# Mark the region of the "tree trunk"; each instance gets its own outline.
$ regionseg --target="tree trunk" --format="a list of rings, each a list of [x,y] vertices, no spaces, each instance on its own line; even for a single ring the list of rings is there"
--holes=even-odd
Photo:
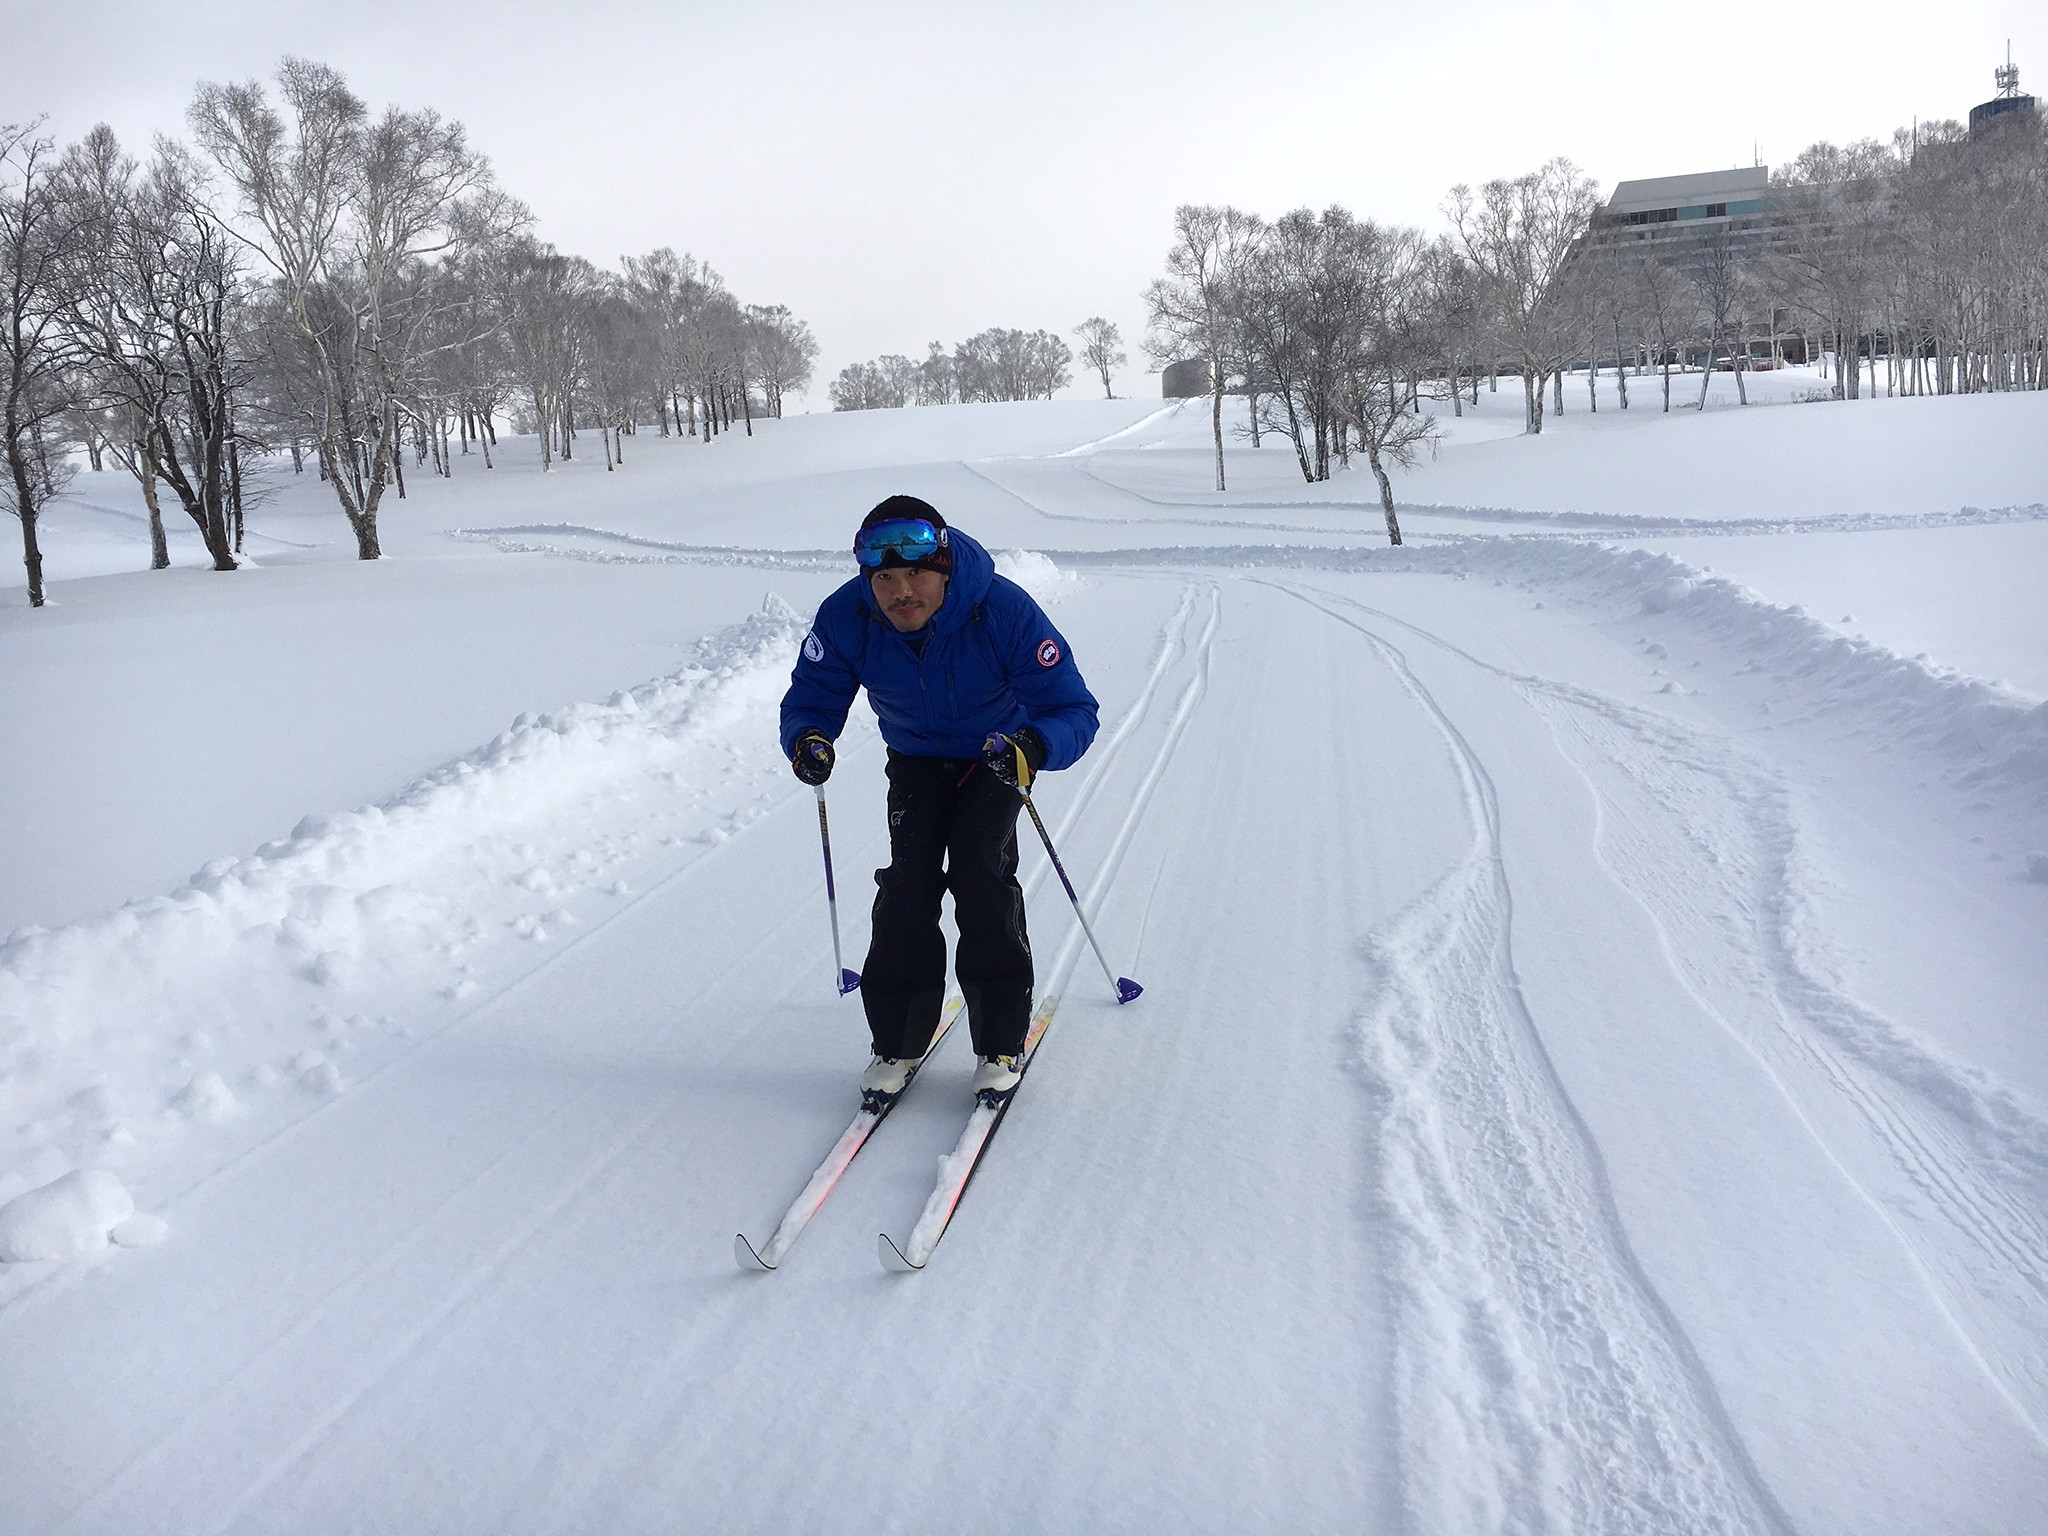
[[[1216,488],[1220,493],[1226,489],[1223,437],[1221,423],[1224,383],[1220,362],[1212,359],[1212,426],[1216,472]]]
[[[1620,409],[1624,410],[1628,409],[1627,370],[1622,349],[1621,332],[1618,313],[1614,320],[1614,328],[1617,359],[1616,377]]]
[[[138,445],[143,471],[141,476],[142,492],[147,508],[152,551],[151,569],[158,570],[169,568],[170,563],[166,533],[156,487],[156,471],[154,453],[144,445]]]
[[[45,603],[42,562],[37,533],[39,505],[28,459],[21,446],[23,431],[10,400],[5,419],[6,450],[9,470],[15,487],[17,511],[22,531],[28,595],[31,607],[40,608]]]
[[[1289,435],[1297,455],[1297,461],[1306,483],[1314,484],[1314,478],[1305,443],[1305,432],[1295,405],[1293,387],[1284,385],[1277,393],[1286,409]],[[1220,454],[1219,450],[1219,474],[1220,470]]]
[[[151,570],[169,569],[170,563],[167,541],[167,535],[158,500],[153,487],[144,492],[149,514],[149,527],[151,546]]]
[[[1400,546],[1402,541],[1391,483],[1381,461],[1377,443],[1370,433],[1361,432],[1362,441],[1367,453],[1369,465],[1379,485],[1385,522],[1391,546]]]
[[[232,546],[236,554],[243,553],[245,536],[244,500],[238,438],[231,438],[228,447],[229,491],[232,514],[233,537]]]

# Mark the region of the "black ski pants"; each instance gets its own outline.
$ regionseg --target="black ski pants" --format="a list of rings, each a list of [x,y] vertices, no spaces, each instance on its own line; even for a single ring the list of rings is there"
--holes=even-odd
[[[908,756],[891,750],[887,762],[891,864],[877,873],[871,945],[863,967],[861,992],[876,1055],[901,1058],[924,1055],[940,1018],[945,991],[946,953],[940,922],[942,894],[952,892],[958,936],[954,969],[968,1008],[970,1029],[977,1055],[1017,1054],[1027,1034],[1034,976],[1022,892],[1017,880],[1019,795],[978,760]]]

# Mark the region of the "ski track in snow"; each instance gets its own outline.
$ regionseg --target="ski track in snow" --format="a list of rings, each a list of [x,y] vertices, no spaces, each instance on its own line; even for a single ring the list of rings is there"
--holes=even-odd
[[[1985,1072],[1952,1059],[1907,1028],[1869,1008],[1830,980],[1809,947],[1817,931],[1791,792],[1768,768],[1730,744],[1621,703],[1536,679],[1520,679],[1556,729],[1582,743],[1572,754],[1594,793],[1612,803],[1618,791],[1613,773],[1596,780],[1586,764],[1613,767],[1648,814],[1607,818],[1607,830],[1627,856],[1606,863],[1610,878],[1633,894],[1664,937],[1667,960],[1705,1010],[1752,1047],[1780,1061],[1788,1049],[1855,1110],[1917,1199],[1879,1198],[1837,1156],[1835,1164],[1896,1233],[1959,1339],[2038,1439],[2048,1423],[2048,1363],[2037,1319],[2048,1302],[2048,1125],[2017,1094]],[[1754,1040],[1736,1021],[1755,1012],[1728,1006],[1729,997],[1770,997],[1780,1040]],[[1752,924],[1732,936],[1714,913],[1748,911]],[[1978,1257],[1953,1273],[1958,1252]]]
[[[1474,830],[1470,853],[1408,911],[1362,941],[1375,986],[1360,1023],[1361,1062],[1379,1110],[1379,1196],[1395,1249],[1391,1276],[1403,1493],[1411,1528],[1420,1532],[1789,1532],[1684,1333],[1634,1257],[1616,1211],[1599,1151],[1553,1070],[1515,974],[1512,899],[1502,863],[1498,811],[1488,770],[1395,645],[1306,591],[1274,584],[1361,635],[1443,736]]]
[[[1143,814],[1144,806],[1206,680],[1209,654],[1220,619],[1220,592],[1214,582],[1184,584],[1176,609],[1161,629],[1150,668],[1132,703],[1099,735],[1084,761],[1087,770],[1048,829],[1057,845],[1086,817],[1154,708],[1163,687],[1184,658],[1194,657],[1197,675],[1178,701],[1167,744],[1148,766],[1143,783],[1122,817],[1109,854],[1103,859],[1095,879],[1080,894],[1084,911],[1096,905]],[[1039,989],[1047,993],[1063,993],[1085,937],[1074,923]],[[1035,863],[1022,882],[1028,903],[1053,876],[1049,861]],[[1200,634],[1191,641],[1187,632],[1202,593],[1207,592],[1207,616]]]
[[[1078,893],[1083,912],[1097,908],[1110,887],[1192,720],[1208,690],[1214,642],[1222,617],[1221,591],[1215,582],[1185,588],[1175,613],[1164,628],[1152,667],[1138,697],[1090,757],[1094,765],[1053,835],[1056,846],[1094,801],[1098,786],[1114,771],[1137,727],[1149,716],[1165,680],[1184,663],[1188,674],[1161,738],[1086,889]],[[953,1150],[938,1160],[934,1191],[900,1251],[914,1267],[923,1268],[951,1219],[955,1202],[947,1198],[961,1157],[970,1156],[984,1136],[985,1117],[995,1113],[984,1108],[976,1110]],[[1060,997],[1073,985],[1072,976],[1086,948],[1086,935],[1075,921],[1037,987],[1039,997]],[[1027,900],[1051,874],[1050,860],[1037,864],[1026,886]],[[1190,642],[1187,632],[1200,590],[1205,611],[1200,632]],[[1110,978],[1104,977],[1103,988],[1114,989]],[[1095,986],[1091,965],[1088,986]]]
[[[1207,692],[1215,640],[1220,626],[1223,606],[1220,587],[1212,581],[1187,588],[1173,625],[1163,637],[1159,655],[1142,697],[1147,712],[1172,664],[1185,660],[1189,674],[1173,708],[1163,739],[1134,791],[1106,853],[1097,859],[1094,876],[1080,894],[1083,910],[1096,907],[1109,889],[1162,778],[1169,769],[1189,723]],[[1054,967],[1055,989],[1063,993],[1086,940],[1077,923],[1068,935]],[[1185,635],[1200,591],[1204,613],[1200,632],[1190,642]],[[1120,730],[1111,744],[1113,751],[1097,771],[1108,771],[1128,734]],[[1059,842],[1079,812],[1074,810],[1062,821],[1054,841]],[[1082,805],[1096,781],[1093,775],[1075,804]],[[1049,862],[1036,871],[1041,882],[1050,870]]]
[[[1493,666],[1424,629],[1338,594],[1317,591],[1313,598],[1398,626],[1513,685],[1550,723],[1561,750],[1604,805],[1599,866],[1642,907],[1662,939],[1666,963],[1705,1012],[1758,1056],[1795,1105],[1802,1097],[1786,1079],[1788,1062],[1851,1106],[1912,1197],[1876,1194],[1809,1115],[1801,1116],[1836,1168],[1894,1233],[1967,1353],[2038,1439],[2048,1444],[2048,1353],[2038,1321],[2048,1300],[2048,1123],[2018,1094],[1982,1070],[1957,1061],[1829,980],[1810,936],[1825,929],[1813,914],[1793,796],[1777,773],[1737,743],[1600,693]],[[1757,1013],[1745,1001],[1768,996],[1775,1033],[1762,1037],[1743,1023]],[[1732,933],[1722,914],[1742,912],[1749,921]]]

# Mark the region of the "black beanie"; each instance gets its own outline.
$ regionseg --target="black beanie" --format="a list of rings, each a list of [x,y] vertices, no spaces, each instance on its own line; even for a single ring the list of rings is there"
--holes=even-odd
[[[952,551],[945,536],[947,526],[941,514],[927,502],[915,496],[900,494],[885,498],[868,513],[861,524],[863,530],[884,522],[903,519],[923,519],[941,533],[939,546],[931,555],[914,560],[906,560],[895,552],[885,553],[879,569],[902,568],[927,569],[950,575],[953,565]]]

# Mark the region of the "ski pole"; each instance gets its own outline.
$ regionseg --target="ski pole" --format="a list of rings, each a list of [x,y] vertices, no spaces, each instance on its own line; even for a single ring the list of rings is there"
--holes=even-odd
[[[1143,990],[1140,984],[1128,978],[1115,975],[1089,925],[1074,887],[1063,866],[1028,789],[1019,784],[1018,791],[1073,907],[1080,925],[1115,992],[1119,1004],[1127,1003],[1138,997]]]
[[[841,995],[849,994],[859,987],[861,979],[858,973],[844,966],[836,904],[836,893],[831,855],[825,794],[822,785],[816,785],[816,792],[830,917],[838,982],[838,990]]]

